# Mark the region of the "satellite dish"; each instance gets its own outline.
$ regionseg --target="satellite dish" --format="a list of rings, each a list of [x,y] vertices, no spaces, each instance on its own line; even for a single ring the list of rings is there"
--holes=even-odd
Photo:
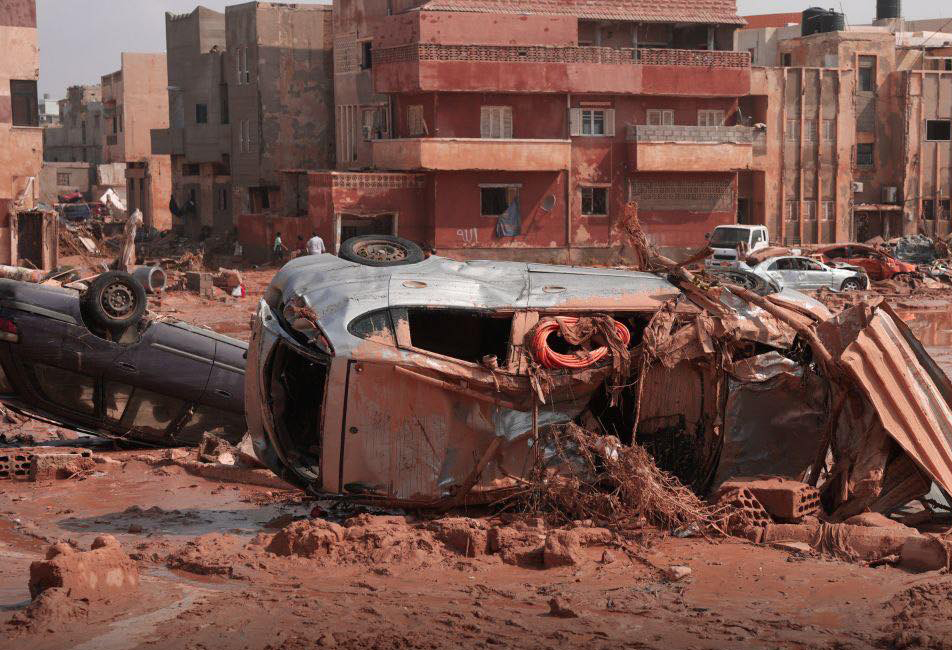
[[[556,203],[556,197],[551,194],[546,196],[542,203],[541,207],[543,211],[547,212],[551,212],[554,208]]]

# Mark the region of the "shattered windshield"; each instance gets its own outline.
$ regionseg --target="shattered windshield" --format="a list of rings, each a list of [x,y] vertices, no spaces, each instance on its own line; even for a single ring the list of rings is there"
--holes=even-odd
[[[749,239],[750,231],[745,229],[737,228],[719,228],[714,231],[710,241],[711,246],[717,248],[733,248],[742,243],[747,243]]]

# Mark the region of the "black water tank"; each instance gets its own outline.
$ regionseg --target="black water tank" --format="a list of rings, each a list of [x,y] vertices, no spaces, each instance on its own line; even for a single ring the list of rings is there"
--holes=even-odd
[[[807,36],[815,33],[819,33],[821,24],[820,17],[828,13],[826,9],[816,7],[812,7],[802,12],[801,27],[801,36]]]
[[[901,7],[901,0],[877,0],[877,7],[876,12],[877,20],[900,18],[902,14]]]
[[[830,32],[845,31],[846,25],[845,14],[832,11],[828,11],[825,15],[820,17],[821,31],[825,33]]]

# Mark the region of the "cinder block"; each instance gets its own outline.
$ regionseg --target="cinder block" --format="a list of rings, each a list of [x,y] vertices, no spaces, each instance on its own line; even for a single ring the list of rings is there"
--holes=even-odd
[[[188,290],[197,293],[201,296],[207,298],[212,298],[214,295],[214,284],[212,274],[204,272],[186,272],[186,286]]]
[[[732,488],[749,490],[757,499],[771,516],[780,520],[797,521],[804,517],[816,514],[820,509],[820,496],[816,489],[803,483],[778,477],[754,479],[738,479],[724,483],[722,489]]]
[[[5,450],[0,456],[0,480],[26,480],[29,478],[31,459],[31,454],[20,450]]]
[[[29,466],[28,474],[29,480],[33,481],[67,479],[79,473],[93,468],[95,464],[89,451],[66,450],[68,451],[52,451],[48,452],[39,452],[32,454]]]

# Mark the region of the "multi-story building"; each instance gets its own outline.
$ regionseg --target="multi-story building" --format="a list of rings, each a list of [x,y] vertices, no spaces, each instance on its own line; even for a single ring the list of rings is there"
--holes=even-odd
[[[310,220],[272,222],[271,229],[296,234],[316,224],[332,250],[351,235],[396,232],[452,256],[594,263],[611,258],[623,244],[620,228],[629,201],[637,205],[640,220],[652,240],[669,254],[698,248],[712,227],[736,221],[740,173],[753,173],[753,130],[739,109],[751,89],[750,55],[732,51],[734,30],[742,24],[732,0],[649,2],[645,0],[569,0],[557,3],[541,0],[337,0],[334,4],[337,171],[310,174]]]
[[[88,86],[71,86],[67,91],[67,98],[59,101],[60,126],[52,126],[44,130],[44,160],[50,162],[87,162],[94,165],[100,164],[103,160],[103,109],[100,84]]]
[[[769,17],[758,17],[761,27],[737,32],[737,49],[749,51],[756,63],[767,67],[754,73],[769,80],[759,91],[767,124],[768,144],[775,152],[762,159],[767,200],[754,212],[753,222],[767,224],[777,239],[789,244],[859,240],[919,233],[946,234],[952,230],[949,207],[952,190],[952,126],[952,35],[937,31],[952,24],[952,20],[908,21],[886,12],[898,8],[898,3],[877,3],[878,17],[873,25],[855,26],[833,19],[833,28],[813,32],[783,15],[771,24]],[[812,20],[809,9],[803,19]]]
[[[42,127],[58,126],[60,122],[60,109],[59,102],[50,98],[49,93],[44,93],[43,98],[39,101],[38,110],[39,121]]]
[[[171,228],[171,165],[169,155],[152,154],[151,129],[169,128],[168,80],[166,58],[164,54],[122,53],[122,68],[102,78],[102,100],[104,108],[104,140],[103,155],[105,163],[126,163],[127,205],[130,213],[137,209],[142,210],[145,227],[163,230]]]
[[[193,237],[205,229],[225,231],[233,228],[231,170],[232,141],[228,85],[226,79],[226,33],[225,14],[199,7],[187,15],[166,14],[167,63],[169,84],[169,129],[153,130],[153,154],[171,154],[173,198],[176,208],[173,223]]]
[[[235,210],[246,219],[248,226],[254,228],[262,213],[282,215],[299,214],[307,210],[307,189],[300,186],[292,170],[330,169],[334,162],[332,13],[331,6],[249,2],[226,8],[226,77],[231,129],[231,168]]]
[[[37,88],[39,64],[35,0],[6,0],[0,4],[0,120],[0,264],[17,264],[22,260],[28,260],[39,268],[50,268],[56,262],[56,221],[46,215],[30,212],[39,194],[38,179],[42,161],[42,129],[39,122]]]

